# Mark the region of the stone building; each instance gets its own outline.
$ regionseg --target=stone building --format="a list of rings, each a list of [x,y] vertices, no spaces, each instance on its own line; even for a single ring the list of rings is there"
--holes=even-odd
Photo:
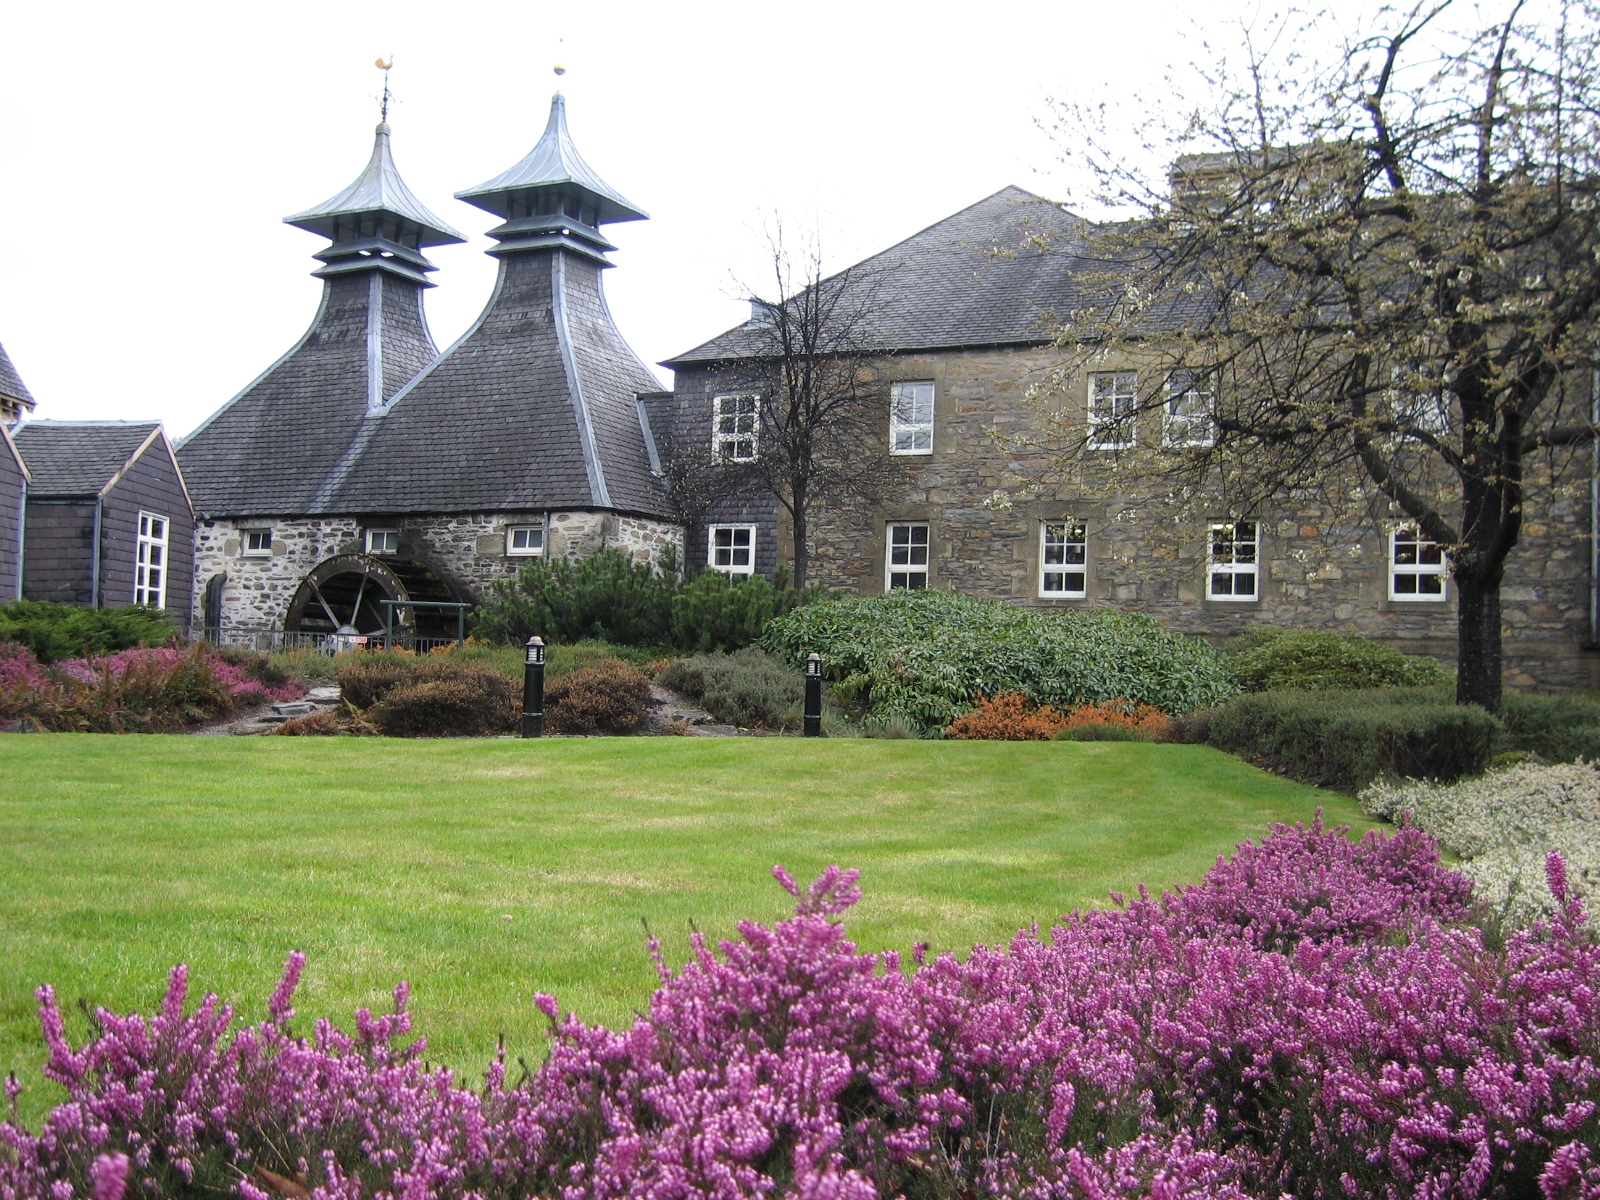
[[[353,184],[326,202],[285,220],[331,242],[318,256],[324,298],[308,332],[288,353],[184,440],[178,453],[197,505],[197,626],[226,629],[371,635],[396,611],[407,636],[453,635],[457,615],[444,605],[471,603],[535,555],[581,556],[610,545],[651,560],[679,540],[653,467],[653,450],[638,398],[660,386],[618,333],[606,305],[601,276],[613,248],[600,231],[608,223],[645,219],[646,214],[605,183],[579,156],[567,128],[564,100],[557,95],[542,138],[524,160],[457,197],[502,219],[490,232],[500,269],[493,293],[474,325],[443,353],[436,352],[422,311],[430,247],[464,240],[411,195],[394,167],[387,124],[379,125],[371,160]]]
[[[839,505],[816,519],[810,570],[815,581],[861,594],[925,586],[999,598],[1039,609],[1107,606],[1150,613],[1175,629],[1220,640],[1256,623],[1334,629],[1378,638],[1410,652],[1454,656],[1455,607],[1444,554],[1397,517],[1355,521],[1312,500],[1275,511],[1212,511],[1178,522],[1110,470],[1058,471],[1004,439],[1039,425],[1029,388],[1048,383],[1060,360],[1044,330],[1049,316],[1075,308],[1085,274],[1078,218],[1022,189],[1006,188],[861,264],[876,293],[875,341],[882,408],[881,438],[862,452],[899,457],[906,484],[873,509]],[[1593,516],[1585,475],[1549,490],[1510,562],[1502,595],[1508,684],[1524,687],[1595,686]],[[668,361],[677,376],[672,394],[649,402],[663,442],[699,444],[735,458],[755,453],[760,435],[750,396],[751,360],[764,340],[747,324]],[[790,553],[788,530],[772,497],[752,494],[714,509],[701,528],[687,532],[688,561],[735,573],[770,571]],[[1109,362],[1060,399],[1086,416],[1115,414],[1139,366]],[[1168,433],[1182,425],[1195,396],[1172,393]],[[1108,439],[1103,447],[1108,465],[1119,447]]]
[[[14,443],[28,469],[22,561],[23,598],[97,608],[116,608],[138,603],[185,613],[193,590],[193,512],[172,445],[158,422],[48,421],[30,421],[18,427]]]

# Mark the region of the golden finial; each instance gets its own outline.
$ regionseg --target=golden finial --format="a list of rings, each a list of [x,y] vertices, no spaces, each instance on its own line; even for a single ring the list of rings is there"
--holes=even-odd
[[[391,97],[389,85],[389,74],[395,58],[392,54],[386,59],[381,56],[374,60],[374,65],[384,72],[384,86],[381,101],[381,121],[387,123],[387,113]]]

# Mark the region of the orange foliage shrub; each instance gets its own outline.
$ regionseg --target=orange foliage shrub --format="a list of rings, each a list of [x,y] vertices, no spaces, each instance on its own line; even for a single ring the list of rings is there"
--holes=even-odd
[[[957,717],[945,730],[945,738],[975,740],[1050,740],[1060,730],[1066,727],[1067,716],[1051,706],[1033,706],[1023,692],[1012,692],[990,697],[980,697],[980,707]]]
[[[1171,723],[1166,713],[1154,706],[1135,703],[1125,698],[1076,706],[1066,712],[1061,728],[1068,729],[1090,725],[1135,729],[1147,740],[1159,740],[1168,732]]]

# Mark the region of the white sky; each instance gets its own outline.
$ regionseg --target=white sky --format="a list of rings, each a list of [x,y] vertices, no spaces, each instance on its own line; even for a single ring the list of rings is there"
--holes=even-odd
[[[442,348],[472,320],[488,296],[496,264],[482,254],[494,217],[450,198],[520,160],[542,131],[560,60],[573,137],[591,166],[654,219],[606,228],[619,247],[606,286],[619,327],[648,363],[682,352],[744,318],[735,279],[760,279],[760,230],[773,215],[818,230],[834,266],[877,251],[1011,183],[1060,198],[1068,187],[1047,134],[1048,96],[1126,101],[1158,86],[1163,67],[1194,55],[1198,28],[1218,37],[1248,9],[1214,0],[1014,0],[1001,4],[856,0],[555,3],[232,0],[7,4],[0,28],[0,339],[39,403],[40,419],[158,418],[180,436],[246,385],[297,339],[313,316],[321,284],[307,275],[325,241],[280,222],[349,184],[368,159],[381,79],[372,59],[394,54],[392,125],[397,166],[422,202],[472,240],[429,252],[440,269],[427,299],[430,324]]]

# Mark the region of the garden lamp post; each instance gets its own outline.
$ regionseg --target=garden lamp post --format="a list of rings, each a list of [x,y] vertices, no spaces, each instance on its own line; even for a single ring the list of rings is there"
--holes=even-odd
[[[806,737],[821,737],[822,701],[822,665],[819,653],[813,652],[808,656],[805,666],[805,696],[803,734]]]
[[[521,729],[521,738],[542,737],[544,718],[543,710],[544,696],[545,645],[541,637],[533,636],[526,643],[525,671]]]

